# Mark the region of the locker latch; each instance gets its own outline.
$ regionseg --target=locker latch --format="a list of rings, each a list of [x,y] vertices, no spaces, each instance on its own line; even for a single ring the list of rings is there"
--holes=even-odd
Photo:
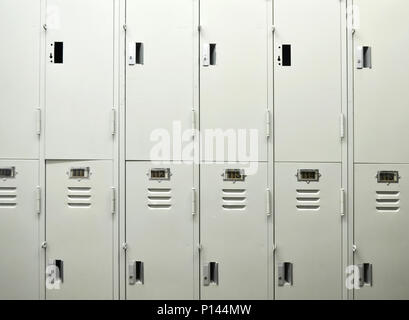
[[[371,69],[372,67],[372,48],[367,46],[358,46],[356,52],[356,56],[357,62],[356,60],[357,65],[357,69],[362,69],[366,68]]]
[[[359,273],[359,286],[361,287],[368,286],[372,286],[373,278],[372,264],[368,263],[366,263],[358,265]]]
[[[53,280],[60,281],[62,284],[64,281],[64,264],[63,260],[60,260],[56,259],[58,260],[50,260],[48,264],[47,273],[47,277]]]
[[[72,179],[89,179],[90,177],[90,168],[88,167],[84,167],[82,168],[71,168],[69,172],[69,178]]]
[[[289,262],[284,262],[282,263],[278,263],[278,286],[282,287],[283,286],[292,286],[293,284],[293,264]]]
[[[15,168],[16,167],[7,167],[5,168],[0,168],[0,178],[2,179],[6,179],[15,178],[16,173]]]
[[[129,264],[128,268],[129,278],[129,285],[142,284],[144,284],[144,263],[140,261],[130,261]]]
[[[215,262],[209,262],[208,264],[203,266],[203,285],[205,286],[214,285],[218,285],[219,283],[219,263]]]
[[[245,171],[242,169],[225,169],[224,173],[222,174],[224,182],[225,181],[229,181],[234,182],[241,181],[245,181],[245,176],[246,178]]]
[[[376,178],[378,183],[384,183],[388,184],[393,183],[399,183],[400,176],[398,171],[378,171]]]
[[[170,180],[171,174],[170,168],[153,168],[155,169],[151,169],[148,174],[149,178],[149,180],[160,181],[166,181]]]
[[[306,183],[315,182],[319,182],[321,175],[318,169],[299,169],[297,172],[296,176],[298,181],[301,182],[308,182]]]

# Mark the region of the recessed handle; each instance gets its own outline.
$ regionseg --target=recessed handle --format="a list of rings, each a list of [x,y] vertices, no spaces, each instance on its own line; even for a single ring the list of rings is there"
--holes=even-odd
[[[141,261],[130,261],[128,268],[128,272],[129,284],[131,285],[140,284],[144,284],[144,263]]]
[[[214,43],[206,43],[204,44],[203,45],[203,66],[207,67],[208,66],[212,66],[216,65],[216,44]]]
[[[289,262],[278,263],[278,286],[282,287],[285,286],[292,286],[293,284],[293,264]]]
[[[214,285],[218,285],[219,283],[219,264],[216,262],[209,262],[208,264],[203,267],[203,282],[204,286],[208,286],[212,284]]]
[[[365,264],[358,265],[359,273],[359,286],[361,287],[368,286],[372,286],[373,280],[373,269],[372,264],[368,263],[363,263]]]

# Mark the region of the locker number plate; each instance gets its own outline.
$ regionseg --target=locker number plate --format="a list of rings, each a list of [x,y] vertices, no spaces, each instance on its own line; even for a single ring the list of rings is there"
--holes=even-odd
[[[297,173],[297,180],[300,182],[318,182],[321,175],[320,176],[319,170],[311,169],[299,169]]]
[[[241,181],[245,181],[245,174],[244,170],[240,169],[226,169],[223,175],[224,179],[224,181],[234,181],[232,182]]]
[[[88,167],[84,168],[72,168],[70,169],[70,173],[69,175],[70,179],[88,179],[90,176],[90,168]]]
[[[377,182],[380,183],[388,183],[386,184],[393,183],[399,183],[399,172],[397,171],[379,171],[377,175]]]
[[[151,169],[150,172],[150,180],[158,180],[156,181],[170,180],[170,176],[171,176],[169,168],[162,168],[158,169]]]
[[[0,178],[14,178],[15,176],[15,167],[11,167],[7,168],[0,168]]]

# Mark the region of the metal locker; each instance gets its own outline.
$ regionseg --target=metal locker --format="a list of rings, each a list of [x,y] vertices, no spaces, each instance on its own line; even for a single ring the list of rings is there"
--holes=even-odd
[[[157,165],[151,162],[127,162],[126,169],[126,240],[127,246],[126,295],[127,299],[193,299],[195,295],[194,290],[198,289],[194,282],[194,268],[198,268],[197,262],[198,254],[194,244],[194,220],[199,219],[196,201],[197,197],[192,188],[193,184],[193,164],[177,164]]]
[[[47,268],[46,272],[47,282],[46,299],[113,299],[113,266],[114,262],[113,249],[114,223],[115,215],[114,211],[113,178],[113,166],[112,161],[46,161],[46,238],[47,242],[46,255]],[[56,272],[55,267],[59,274],[53,277],[52,271]],[[58,280],[59,286],[54,286]]]
[[[406,146],[409,142],[409,126],[407,125],[409,96],[408,86],[409,80],[409,71],[406,67],[409,62],[409,35],[407,31],[409,24],[407,20],[409,13],[409,2],[404,0],[380,0],[376,1],[364,0],[354,0],[354,17],[359,23],[353,36],[354,66],[353,65],[354,101],[355,161],[361,163],[409,163],[409,150]],[[388,23],[378,23],[387,19]]]
[[[113,144],[115,131],[114,88],[114,36],[114,0],[72,0],[68,1],[54,0],[47,0],[46,41],[46,55],[45,98],[46,107],[45,122],[46,138],[45,142],[46,158],[51,159],[113,159]]]
[[[127,52],[126,63],[126,154],[127,160],[160,160],[151,151],[161,133],[170,135],[170,146],[171,153],[165,160],[182,160],[182,150],[176,150],[183,136],[183,143],[189,143],[193,135],[190,131],[195,128],[196,118],[198,119],[198,104],[197,100],[198,92],[198,1],[186,0],[159,0],[155,1],[147,0],[127,1],[126,10],[126,48]]]
[[[39,215],[40,211],[39,202],[39,192],[38,185],[39,181],[38,170],[38,161],[32,160],[0,160],[0,250],[1,254],[0,267],[0,299],[27,299],[31,300],[39,298],[39,266],[40,262],[39,225]]]
[[[354,242],[356,247],[354,264],[359,268],[359,289],[355,290],[355,299],[363,300],[372,299],[409,299],[409,276],[407,271],[409,267],[409,237],[408,232],[409,218],[408,214],[409,206],[409,165],[357,164],[355,168],[355,213]]]
[[[266,161],[270,119],[268,101],[269,78],[268,71],[269,36],[272,27],[269,21],[269,15],[272,11],[272,2],[263,0],[207,0],[200,2],[200,45],[201,49],[200,86],[200,116],[201,130],[205,135],[206,146],[202,155],[202,160],[209,161],[248,161],[247,157],[249,153],[253,161]],[[227,155],[226,139],[223,134],[229,137],[227,144],[230,148],[243,147],[246,149]],[[217,143],[224,146],[224,150],[218,151]],[[258,141],[252,140],[257,132]],[[247,141],[241,139],[244,132]],[[214,139],[212,135],[217,135],[220,139]]]
[[[304,162],[308,161],[329,162],[341,161],[341,140],[345,118],[342,114],[342,38],[341,23],[343,18],[341,9],[345,2],[337,0],[274,0],[274,21],[275,25],[274,48],[274,76],[275,108],[274,112],[275,128],[275,161],[291,161]]]
[[[268,268],[269,252],[272,252],[268,237],[268,224],[271,218],[270,199],[267,187],[267,163],[260,163],[257,172],[251,175],[246,175],[247,169],[239,163],[235,164],[202,164],[201,169],[201,276],[201,299],[267,299],[269,283],[268,278]]]
[[[0,53],[0,86],[1,90],[0,101],[2,114],[0,118],[0,158],[38,159],[39,147],[39,123],[40,119],[39,102],[39,79],[40,29],[40,0],[2,0],[0,4],[0,38],[2,46]]]
[[[276,254],[275,287],[276,299],[342,299],[342,232],[342,218],[345,202],[341,186],[341,164],[277,163],[275,173],[275,220]]]

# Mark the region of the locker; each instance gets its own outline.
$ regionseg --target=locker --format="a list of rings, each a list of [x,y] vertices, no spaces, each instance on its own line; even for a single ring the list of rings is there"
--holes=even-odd
[[[57,267],[61,270],[55,280],[60,282],[59,288],[52,286],[46,288],[46,299],[113,299],[113,266],[114,262],[113,249],[113,230],[115,216],[113,206],[113,166],[112,161],[47,161],[46,166],[46,231],[47,247],[46,251],[47,277],[50,283],[53,278],[49,270],[50,267]]]
[[[0,267],[0,299],[39,299],[39,265],[40,261],[39,226],[39,214],[38,191],[37,187],[39,182],[38,171],[38,161],[32,160],[0,160],[0,250],[1,254]]]
[[[126,155],[128,160],[178,160],[182,158],[181,150],[175,150],[181,142],[180,134],[187,134],[185,143],[190,143],[192,135],[189,131],[195,127],[196,118],[198,119],[198,38],[198,1],[186,0],[169,1],[165,0],[154,1],[148,0],[127,1],[126,14],[127,18],[126,43],[127,56],[126,63]],[[171,138],[170,142],[171,154],[165,159],[160,159],[150,154],[153,147],[157,142],[151,136],[157,129],[164,130],[169,133]]]
[[[198,288],[194,281],[194,268],[198,268],[197,264],[198,254],[196,245],[194,249],[194,221],[199,218],[195,203],[196,195],[192,194],[193,178],[193,164],[168,164],[161,167],[151,162],[127,162],[126,181],[126,232],[127,254],[127,268],[126,283],[127,299],[194,299],[195,292]]]
[[[2,0],[0,4],[0,38],[2,45],[0,52],[0,86],[1,90],[0,101],[2,115],[0,119],[0,158],[38,159],[39,145],[39,130],[38,125],[39,115],[39,75],[40,29],[40,0]]]
[[[205,135],[207,130],[220,130],[227,134],[235,130],[227,144],[233,148],[237,147],[234,141],[240,139],[238,130],[246,130],[247,142],[239,140],[238,147],[245,146],[247,153],[253,153],[251,161],[267,161],[268,126],[270,119],[268,112],[268,91],[269,85],[268,68],[269,38],[271,34],[271,23],[268,18],[272,11],[272,3],[264,0],[209,0],[200,2],[200,22],[201,26],[200,39],[201,52],[200,83],[200,116],[201,130]],[[213,138],[210,133],[205,137],[207,145],[202,155],[202,160],[209,161],[247,161],[246,155],[243,151],[232,154],[226,155],[227,148],[224,143],[224,153],[215,151],[217,142],[223,143],[223,139],[218,140]],[[258,140],[254,144],[250,142],[252,130],[257,130]],[[256,146],[258,150],[252,151]]]
[[[341,14],[341,7],[346,5],[344,1],[334,0],[274,0],[274,21],[275,25],[274,50],[275,130],[275,161],[320,162],[341,162],[341,139],[345,118],[342,114],[342,72],[341,19],[345,19]]]
[[[354,66],[354,91],[355,161],[361,163],[409,163],[409,150],[404,146],[408,145],[409,129],[407,125],[409,93],[407,87],[409,80],[409,72],[406,67],[409,62],[409,41],[407,17],[409,13],[409,2],[404,0],[381,0],[377,1],[363,0],[355,0],[353,5],[360,10],[354,12],[355,19],[359,19],[359,27],[357,27],[353,36]],[[389,21],[386,23],[378,23],[381,21]]]
[[[342,240],[342,218],[344,202],[341,192],[341,164],[277,163],[275,174],[276,191],[275,198],[275,214],[276,250],[275,285],[276,299],[282,300],[307,299],[342,299],[342,276],[343,272],[341,256]]]
[[[355,290],[355,299],[363,300],[370,299],[409,299],[409,277],[407,271],[409,267],[409,258],[407,254],[409,247],[409,239],[407,228],[409,221],[408,215],[409,171],[409,165],[357,164],[355,168],[355,226],[354,230],[356,250],[354,264],[360,269],[360,289]]]
[[[112,159],[113,153],[113,142],[115,130],[114,91],[114,41],[113,36],[114,0],[72,0],[68,1],[54,0],[47,0],[46,40],[46,77],[45,81],[46,89],[45,101],[46,105],[45,125],[46,133],[46,159]]]
[[[202,164],[201,169],[201,281],[201,299],[268,299],[268,261],[272,246],[268,240],[268,223],[271,223],[269,198],[267,191],[267,163],[260,163],[257,173],[250,175],[246,175],[246,168],[238,164]]]

